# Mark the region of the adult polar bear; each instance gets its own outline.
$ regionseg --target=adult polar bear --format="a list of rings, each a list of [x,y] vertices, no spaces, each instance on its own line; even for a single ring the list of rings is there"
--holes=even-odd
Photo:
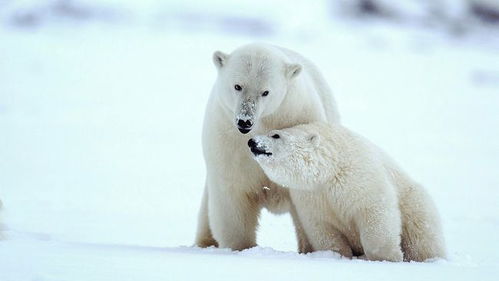
[[[294,51],[270,45],[256,43],[243,46],[228,54],[218,51],[213,54],[213,61],[219,72],[206,108],[202,135],[203,151],[207,172],[205,188],[199,213],[196,245],[201,247],[216,246],[238,250],[256,246],[256,231],[260,209],[264,207],[274,213],[290,212],[295,226],[300,252],[308,252],[310,248],[290,199],[288,190],[280,187],[270,181],[246,149],[246,143],[252,136],[273,130],[316,121],[335,123],[339,122],[339,118],[337,108],[328,85],[315,65]]]

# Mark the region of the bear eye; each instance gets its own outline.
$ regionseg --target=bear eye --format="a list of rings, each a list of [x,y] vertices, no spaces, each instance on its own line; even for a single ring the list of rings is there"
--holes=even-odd
[[[234,87],[236,91],[241,91],[242,89],[242,87],[238,84],[237,83]]]
[[[279,139],[280,137],[280,135],[279,134],[275,134],[271,136],[273,139]]]
[[[264,91],[262,94],[263,97],[267,96],[269,93],[269,91]]]

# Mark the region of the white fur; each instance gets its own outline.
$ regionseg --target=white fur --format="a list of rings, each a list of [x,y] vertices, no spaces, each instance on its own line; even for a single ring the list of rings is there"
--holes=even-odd
[[[246,147],[247,141],[253,136],[267,131],[315,121],[338,122],[338,116],[335,104],[327,84],[315,66],[310,62],[295,52],[275,46],[260,44],[250,44],[239,48],[229,55],[218,51],[214,53],[213,60],[218,71],[218,76],[213,88],[206,110],[203,132],[203,149],[207,172],[206,184],[199,216],[196,244],[202,247],[217,245],[224,248],[245,249],[256,245],[256,230],[260,208],[265,207],[274,213],[291,212],[296,228],[300,252],[306,252],[310,249],[294,208],[289,199],[289,191],[271,182],[252,158]],[[249,133],[243,134],[239,132],[236,125],[238,119],[252,121],[254,125]],[[242,87],[241,91],[235,90],[235,83]],[[263,91],[270,91],[268,96],[262,96]]]
[[[422,261],[432,258],[445,258],[445,250],[438,212],[432,200],[423,188],[412,180],[387,156],[377,147],[365,139],[341,126],[321,123],[312,123],[281,130],[275,130],[265,135],[261,135],[254,138],[260,150],[272,155],[260,154],[254,157],[272,181],[290,188],[291,197],[313,250],[334,250],[345,256],[364,255],[371,260],[381,260],[396,261],[407,260]]]

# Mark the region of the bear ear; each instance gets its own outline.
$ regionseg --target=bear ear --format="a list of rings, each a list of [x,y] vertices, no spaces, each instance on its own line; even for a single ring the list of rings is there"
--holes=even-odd
[[[213,61],[218,70],[219,69],[224,66],[227,60],[228,56],[228,55],[220,51],[215,51],[213,55]]]
[[[299,64],[287,64],[286,67],[286,75],[288,79],[290,79],[294,78],[301,72],[302,68],[303,67]]]
[[[320,136],[318,134],[314,133],[308,136],[308,140],[311,142],[314,147],[318,147],[320,143]]]

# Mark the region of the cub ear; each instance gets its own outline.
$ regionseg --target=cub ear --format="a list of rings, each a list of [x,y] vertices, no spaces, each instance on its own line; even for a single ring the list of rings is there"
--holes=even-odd
[[[288,79],[292,79],[296,77],[302,70],[302,66],[299,64],[287,64],[285,68],[286,76]]]
[[[318,147],[320,143],[320,136],[318,134],[314,133],[308,136],[308,140],[311,142],[314,147]]]
[[[218,70],[219,69],[224,66],[227,60],[228,56],[228,55],[220,51],[215,51],[213,55],[213,61]]]

